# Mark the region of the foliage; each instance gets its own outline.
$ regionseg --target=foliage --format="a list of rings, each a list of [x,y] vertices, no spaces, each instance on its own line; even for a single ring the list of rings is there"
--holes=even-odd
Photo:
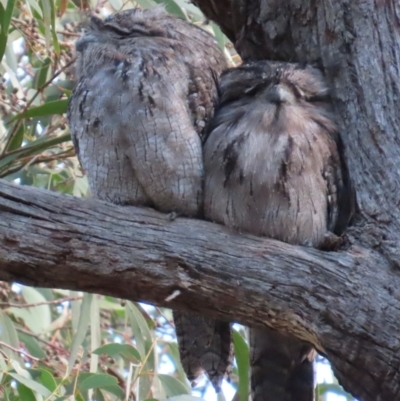
[[[167,399],[183,401],[192,400],[191,391],[180,363],[170,310],[136,304],[102,296],[19,286],[12,289],[7,283],[0,284],[0,398],[9,401],[26,400],[136,400]],[[24,185],[31,185],[77,196],[86,196],[88,192],[87,180],[78,163],[71,141],[65,114],[73,86],[74,41],[80,34],[80,25],[90,12],[105,16],[115,11],[133,6],[152,7],[159,3],[164,3],[168,11],[201,26],[212,33],[225,53],[231,65],[235,65],[240,61],[232,46],[215,24],[207,22],[196,7],[182,0],[140,0],[136,2],[117,0],[26,0],[0,0],[0,136],[0,177]],[[237,359],[231,378],[232,390],[236,400],[248,400],[248,349],[242,327],[234,332],[234,342]],[[341,391],[337,384],[318,388],[320,401],[326,392]],[[211,386],[204,380],[197,388],[197,395],[204,395]],[[224,393],[217,398],[224,400]]]

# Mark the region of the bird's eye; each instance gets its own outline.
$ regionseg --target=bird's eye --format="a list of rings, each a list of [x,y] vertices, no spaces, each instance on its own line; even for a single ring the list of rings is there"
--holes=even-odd
[[[249,82],[245,84],[243,91],[243,94],[247,96],[254,96],[259,92],[266,88],[269,84],[269,83],[265,81],[255,80],[253,82]]]
[[[249,87],[244,90],[244,94],[249,95],[250,95],[250,96],[255,94],[258,90],[259,89],[259,85],[255,84],[257,85],[253,85]]]
[[[316,94],[308,94],[304,96],[307,101],[311,103],[316,102],[329,102],[330,100],[329,93],[318,93]]]

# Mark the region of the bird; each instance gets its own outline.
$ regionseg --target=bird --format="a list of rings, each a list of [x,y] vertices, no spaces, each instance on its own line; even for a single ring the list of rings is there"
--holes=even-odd
[[[289,63],[264,60],[246,62],[238,67],[229,69],[221,74],[219,84],[219,101],[204,136],[203,147],[205,175],[204,188],[204,218],[226,226],[231,230],[270,238],[291,244],[324,249],[326,244],[340,244],[340,238],[353,218],[355,210],[355,192],[344,156],[344,148],[334,113],[329,87],[321,70],[305,63]],[[249,328],[251,388],[253,401],[312,401],[314,390],[313,360],[316,353],[310,344],[291,335],[280,333],[266,326]]]
[[[68,117],[72,140],[82,168],[86,171],[90,190],[94,197],[120,205],[130,205],[153,208],[164,213],[197,218],[202,212],[204,172],[202,150],[202,134],[214,112],[218,77],[227,66],[225,57],[212,36],[201,28],[167,13],[162,6],[151,9],[131,9],[118,12],[103,19],[92,15],[83,36],[76,41],[77,62],[75,67],[77,83],[69,102]],[[218,391],[231,361],[229,323],[217,321],[181,311],[173,311],[182,365],[189,379],[194,382],[204,371]]]

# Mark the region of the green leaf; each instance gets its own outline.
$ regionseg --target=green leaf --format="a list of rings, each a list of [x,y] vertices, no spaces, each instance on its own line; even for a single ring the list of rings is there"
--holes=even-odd
[[[5,343],[17,349],[19,348],[19,341],[17,333],[15,329],[14,324],[10,318],[0,309],[0,340]],[[8,356],[13,359],[19,360],[19,356],[13,351],[8,348],[2,347],[2,351]]]
[[[171,397],[184,394],[190,394],[190,389],[185,385],[174,377],[170,375],[160,374],[157,375],[163,386],[167,397]]]
[[[177,372],[177,377],[182,383],[186,383],[187,379],[186,374],[183,369],[180,359],[178,344],[177,343],[169,342],[165,342],[166,345],[168,345],[170,358],[171,357],[173,359]]]
[[[60,54],[60,47],[56,30],[56,8],[55,1],[51,0],[50,0],[51,12],[51,25],[52,45],[55,53],[59,58]]]
[[[0,157],[0,177],[7,175],[6,167],[8,166],[16,160],[20,158],[29,156],[40,153],[52,147],[67,141],[71,140],[70,133],[62,135],[55,137],[49,137],[47,136],[41,137],[34,141],[30,145],[20,148],[19,150],[7,155]]]
[[[239,384],[238,388],[239,398],[240,401],[248,401],[249,397],[249,349],[247,344],[245,340],[239,332],[234,329],[232,331],[234,346],[234,350],[236,361],[238,368]]]
[[[1,21],[0,28],[0,63],[1,63],[7,44],[7,38],[10,24],[15,4],[15,0],[7,0],[7,4],[5,8],[0,3],[0,23]]]
[[[211,23],[211,25],[213,29],[215,37],[215,39],[217,42],[222,51],[224,51],[227,39],[225,35],[222,32],[220,28],[217,24],[213,23]]]
[[[126,344],[110,343],[112,344],[107,344],[96,349],[93,353],[97,355],[100,355],[104,353],[111,357],[118,355],[122,356],[129,361],[136,364],[141,361],[141,356],[137,349],[132,346],[133,345]]]
[[[51,313],[49,305],[41,305],[33,307],[25,308],[9,308],[9,311],[14,315],[22,319],[32,332],[36,334],[40,334],[46,331],[50,327],[51,321]],[[29,304],[33,304],[47,301],[42,294],[32,287],[22,286],[22,294],[25,300]],[[40,317],[38,320],[38,315]]]
[[[42,11],[38,3],[40,3],[36,0],[27,0],[26,3],[26,4],[28,8],[31,7],[31,10],[30,10],[34,18],[40,23],[43,19]]]
[[[90,314],[90,338],[91,344],[90,348],[91,352],[99,347],[101,343],[101,336],[100,319],[99,300],[99,296],[95,295],[92,299],[91,309]],[[98,359],[99,359],[97,355],[92,355],[90,362],[90,372],[96,372],[98,367]]]
[[[92,299],[93,295],[91,294],[85,293],[83,297],[82,302],[80,313],[78,328],[72,345],[70,357],[68,367],[68,372],[72,372],[71,371],[75,363],[79,348],[83,342],[85,338],[90,321],[90,312]]]
[[[87,401],[87,397],[86,400],[81,394],[77,392],[74,397],[75,398],[69,397],[68,400],[73,401]]]
[[[36,398],[33,391],[27,387],[23,384],[19,382],[17,384],[17,391],[21,398],[21,400],[28,401],[36,401]]]
[[[116,396],[120,400],[124,400],[125,398],[125,393],[122,388],[116,385],[117,386],[108,386],[102,387],[102,390],[106,391]]]
[[[151,390],[151,394],[148,395],[148,397],[152,396],[154,398],[160,400],[166,400],[167,396],[163,384],[159,378],[157,374],[155,374],[153,378],[153,380]]]
[[[123,5],[123,1],[121,0],[109,0],[109,2],[115,11],[118,11],[122,9]]]
[[[167,0],[169,1],[163,0],[153,0],[158,4],[162,4],[164,5],[167,12],[171,14],[175,15],[185,20],[189,20],[189,19],[185,10],[178,5],[174,0]]]
[[[51,372],[45,369],[36,369],[39,373],[40,371],[40,380],[43,385],[49,390],[52,392],[54,392],[56,390],[57,386],[57,384]]]
[[[41,87],[47,81],[47,77],[49,69],[51,65],[51,60],[48,56],[44,61],[40,63],[41,65],[39,66],[37,71],[35,75],[34,83],[33,85],[36,89]]]
[[[186,0],[174,0],[175,4],[176,3],[183,9],[188,13],[195,17],[196,20],[204,20],[205,18],[203,14],[200,9],[193,4],[193,2],[190,2],[190,3]]]
[[[147,398],[150,392],[152,383],[152,373],[155,372],[155,351],[153,347],[153,338],[147,323],[138,307],[133,303],[128,301],[126,305],[126,313],[129,318],[136,343],[137,348],[141,356],[142,362],[147,356],[147,360],[142,369],[142,375],[140,376],[138,396],[139,399]],[[150,372],[150,374],[144,375],[143,372]]]
[[[7,357],[2,353],[0,353],[0,384],[1,382],[4,386],[3,378],[5,373],[7,373],[9,369],[5,358]]]
[[[52,289],[47,288],[35,287],[38,292],[48,301],[51,301],[55,299],[54,293]]]
[[[135,2],[141,6],[141,8],[150,9],[148,8],[153,8],[158,4],[153,0],[136,0]]]
[[[152,335],[147,323],[142,314],[139,308],[132,302],[128,301],[126,304],[126,308],[127,314],[130,320],[131,326],[134,336],[136,342],[137,348],[142,358],[144,358],[151,347],[153,342]]]
[[[113,376],[105,374],[92,374],[92,375],[83,381],[79,386],[79,390],[82,391],[86,391],[90,389],[99,388],[103,388],[109,386],[116,386],[118,383],[117,379]]]
[[[39,334],[43,332],[50,326],[51,322],[51,313],[49,305],[42,305],[38,306],[27,308],[37,321],[41,322],[35,322],[34,327],[38,329],[36,331],[32,328],[30,329],[34,332]],[[23,297],[28,304],[42,303],[47,301],[45,297],[35,288],[26,286],[21,286],[21,293]],[[40,319],[37,318],[40,316]]]
[[[10,122],[14,121],[18,119],[29,118],[33,118],[33,117],[37,118],[57,114],[61,115],[67,112],[68,105],[69,99],[61,99],[59,100],[51,101],[42,105],[36,107],[32,107],[25,111],[14,116]]]
[[[34,337],[30,335],[20,331],[18,334],[19,339],[25,346],[29,353],[33,356],[41,359],[46,357],[46,354],[40,346],[39,344]]]
[[[108,298],[110,297],[102,297],[104,298],[100,300],[100,304],[99,305],[101,309],[122,311],[125,311],[125,307],[121,305],[121,304],[118,300],[118,303],[116,300],[112,301]]]
[[[36,392],[45,397],[49,397],[51,393],[48,389],[41,384],[36,382],[21,375],[16,373],[9,373],[11,372],[7,373],[14,379],[18,382],[21,383],[30,389]]]
[[[93,395],[93,399],[97,401],[106,401],[106,399],[103,394],[101,390],[99,389],[95,389]]]
[[[1,62],[3,57],[7,46],[7,35],[3,33],[0,33],[0,64]],[[0,3],[0,8],[2,8],[2,6]]]
[[[82,301],[80,300],[76,300],[71,302],[72,322],[72,327],[74,331],[77,331],[79,323],[79,321],[81,306]],[[64,296],[74,297],[79,295],[79,293],[75,291],[69,291],[69,293]]]
[[[51,26],[51,4],[52,0],[40,0],[40,5],[43,12],[43,19],[45,31],[46,47],[50,47],[51,42],[50,44],[51,30],[50,32]]]

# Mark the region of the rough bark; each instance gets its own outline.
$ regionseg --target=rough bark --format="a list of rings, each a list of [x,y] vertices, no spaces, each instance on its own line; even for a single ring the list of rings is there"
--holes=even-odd
[[[395,0],[341,0],[337,1],[323,0],[223,0],[197,0],[196,3],[208,17],[218,23],[235,45],[243,59],[264,59],[313,63],[323,69],[332,87],[332,97],[346,149],[346,156],[357,191],[359,211],[356,224],[352,232],[358,243],[376,253],[376,263],[362,273],[376,278],[370,284],[379,286],[381,274],[390,274],[395,282],[399,273],[400,239],[400,199],[399,138],[400,116],[398,104],[400,93],[400,3]],[[375,392],[368,386],[372,383],[355,374],[352,378],[351,368],[347,372],[333,363],[337,374],[343,385],[364,400],[381,400],[384,387],[391,389],[387,399],[394,400],[399,390],[391,368],[393,355],[386,360],[388,376],[379,378],[375,367],[369,361],[365,367],[377,385]],[[380,304],[379,297],[370,300],[372,309],[386,308],[389,304]],[[350,353],[363,352],[356,341],[352,348],[346,349]],[[360,287],[366,288],[365,276],[359,276]],[[354,319],[361,324],[359,312],[354,310]],[[353,387],[358,379],[360,389]],[[356,269],[351,273],[357,275],[361,272]],[[292,264],[291,273],[297,267]],[[342,266],[337,265],[336,269],[340,271]],[[385,269],[391,265],[391,272]],[[381,323],[386,327],[386,320]],[[394,330],[392,337],[397,336]],[[365,322],[367,328],[370,322]]]
[[[152,210],[118,206],[91,199],[85,200],[0,182],[0,280],[15,281],[30,285],[65,288],[99,293],[201,313],[209,316],[238,321],[248,325],[266,324],[284,332],[292,333],[314,344],[317,349],[328,357],[346,388],[363,401],[398,399],[400,378],[398,367],[400,363],[400,340],[396,334],[400,313],[400,278],[378,252],[354,245],[346,251],[328,253],[309,248],[291,246],[277,241],[229,233],[226,228],[206,222],[179,218],[174,221]]]

